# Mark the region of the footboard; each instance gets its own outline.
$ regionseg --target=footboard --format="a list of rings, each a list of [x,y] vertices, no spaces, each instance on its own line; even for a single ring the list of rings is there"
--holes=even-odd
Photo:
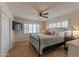
[[[40,49],[40,44],[41,44],[39,36],[35,34],[30,34],[30,41],[31,43],[36,49],[39,54],[42,54],[42,49]]]

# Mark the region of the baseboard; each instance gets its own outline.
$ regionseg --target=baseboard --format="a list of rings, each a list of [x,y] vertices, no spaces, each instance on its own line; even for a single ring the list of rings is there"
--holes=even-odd
[[[8,52],[7,50],[5,54],[1,54],[1,57],[5,57],[10,55],[8,53],[10,49],[12,49],[14,42],[10,45],[10,46],[8,50]]]
[[[9,48],[5,53],[1,53],[0,56],[1,57],[6,57],[8,54]]]
[[[13,46],[15,42],[14,42],[10,45],[10,49],[8,50],[12,49]]]

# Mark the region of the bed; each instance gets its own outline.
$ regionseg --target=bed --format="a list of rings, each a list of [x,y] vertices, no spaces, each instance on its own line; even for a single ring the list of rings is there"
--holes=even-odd
[[[40,34],[30,34],[30,41],[31,43],[36,49],[39,53],[39,54],[43,54],[43,49],[46,47],[57,44],[65,42],[64,41],[64,37],[63,37],[59,35],[52,35]]]

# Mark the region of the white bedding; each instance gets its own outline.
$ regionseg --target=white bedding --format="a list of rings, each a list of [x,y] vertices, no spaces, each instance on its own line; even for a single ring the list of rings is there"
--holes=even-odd
[[[39,34],[35,34],[33,35],[34,37],[38,36],[40,38],[36,39],[39,41],[40,39],[40,44],[39,42],[35,42],[35,45],[34,42],[31,42],[35,47],[40,54],[42,54],[43,49],[46,47],[60,43],[64,42],[64,41],[63,37],[56,35],[51,35]],[[40,53],[39,50],[39,43],[40,45]]]
[[[49,46],[55,44],[60,43],[64,41],[63,37],[55,35],[39,35],[39,36],[41,43],[42,44],[46,46]]]

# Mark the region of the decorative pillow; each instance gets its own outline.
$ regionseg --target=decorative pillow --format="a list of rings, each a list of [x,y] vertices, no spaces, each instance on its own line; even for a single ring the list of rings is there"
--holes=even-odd
[[[64,30],[63,32],[59,32],[58,35],[62,37],[64,37],[65,33]]]
[[[54,30],[53,32],[52,30],[51,35],[55,35],[56,34]]]
[[[49,31],[45,32],[44,34],[49,35],[51,35],[51,32],[47,32]]]

